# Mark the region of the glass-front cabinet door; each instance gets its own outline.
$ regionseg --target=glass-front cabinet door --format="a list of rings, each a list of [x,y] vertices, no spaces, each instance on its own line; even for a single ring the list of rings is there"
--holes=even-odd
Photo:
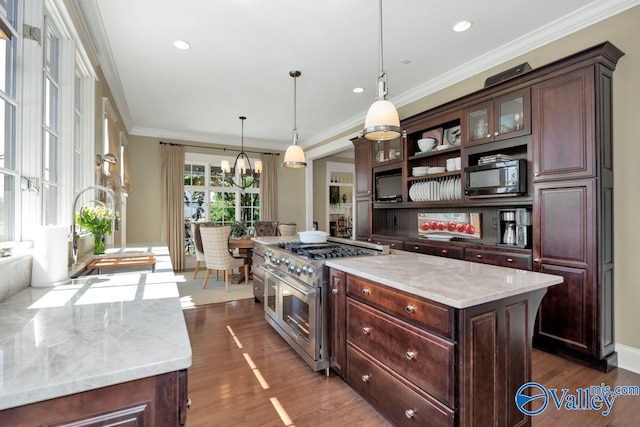
[[[472,106],[466,109],[465,117],[467,122],[466,131],[465,145],[471,145],[507,139],[531,133],[531,119],[530,90],[528,88],[497,97]]]
[[[401,161],[403,158],[403,136],[402,136],[392,140],[372,142],[373,146],[373,160],[374,166],[387,162]]]

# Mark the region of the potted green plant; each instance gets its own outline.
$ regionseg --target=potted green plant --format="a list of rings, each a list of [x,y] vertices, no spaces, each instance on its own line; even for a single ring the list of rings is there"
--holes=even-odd
[[[76,214],[76,222],[82,228],[94,235],[94,254],[101,254],[105,252],[105,234],[112,234],[112,222],[114,218],[119,219],[119,214],[111,209],[103,205],[98,205],[93,207],[89,207],[85,206],[81,207],[80,212]]]
[[[243,221],[239,221],[241,222],[235,221],[231,226],[231,237],[234,238],[240,238],[244,237],[247,233],[247,227],[245,222]]]

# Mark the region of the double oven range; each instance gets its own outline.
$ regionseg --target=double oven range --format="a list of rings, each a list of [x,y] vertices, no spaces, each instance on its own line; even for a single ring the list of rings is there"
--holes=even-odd
[[[265,246],[265,263],[261,267],[265,274],[265,319],[315,371],[324,369],[329,376],[329,341],[328,337],[329,311],[329,300],[328,296],[329,282],[328,268],[324,265],[327,259],[357,256],[366,256],[385,255],[389,253],[389,246],[330,237],[326,243],[283,242],[278,244]]]

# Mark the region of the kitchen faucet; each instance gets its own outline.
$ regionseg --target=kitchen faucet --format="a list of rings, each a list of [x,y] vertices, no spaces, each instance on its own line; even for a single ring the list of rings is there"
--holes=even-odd
[[[76,220],[75,215],[76,205],[79,198],[84,192],[91,190],[100,190],[105,192],[113,207],[115,207],[115,203],[114,194],[113,190],[101,185],[92,185],[78,191],[75,196],[73,201],[72,210],[72,225],[71,229],[72,237],[72,243],[73,265],[75,266],[77,263],[77,255],[78,249],[77,245],[78,235],[76,232]],[[115,214],[115,210],[113,210],[113,217],[112,228],[116,218]]]

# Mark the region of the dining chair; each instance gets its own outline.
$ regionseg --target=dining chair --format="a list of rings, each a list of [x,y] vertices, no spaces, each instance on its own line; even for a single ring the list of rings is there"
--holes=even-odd
[[[280,223],[278,226],[278,231],[280,236],[290,237],[291,236],[296,236],[297,226],[295,223]]]
[[[225,284],[225,289],[228,293],[229,277],[229,272],[236,268],[244,267],[245,282],[248,286],[249,270],[249,266],[247,258],[234,258],[229,251],[228,238],[231,231],[231,226],[222,226],[218,227],[200,227],[200,231],[205,257],[205,264],[207,269],[203,283],[202,288],[205,289],[211,270],[221,270],[224,272],[223,277]]]
[[[254,225],[256,232],[256,236],[276,236],[278,231],[278,221],[254,221]]]
[[[194,241],[196,261],[195,271],[194,274],[193,279],[197,278],[197,274],[199,270],[201,262],[205,262],[205,258],[200,231],[200,227],[212,227],[216,224],[212,222],[192,222],[191,225],[192,237]],[[218,271],[216,271],[216,281],[218,278]]]

